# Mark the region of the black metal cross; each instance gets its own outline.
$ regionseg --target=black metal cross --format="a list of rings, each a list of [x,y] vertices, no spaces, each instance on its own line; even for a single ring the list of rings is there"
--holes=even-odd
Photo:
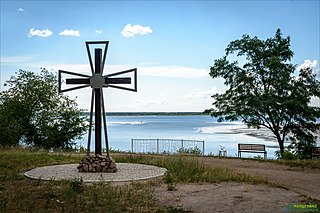
[[[105,135],[107,157],[109,158],[109,148],[107,132],[106,123],[106,118],[103,95],[102,87],[109,87],[126,90],[137,92],[137,70],[136,68],[115,73],[106,75],[102,75],[104,67],[108,45],[109,41],[95,41],[93,42],[86,42],[86,46],[90,64],[92,76],[76,73],[68,71],[59,70],[59,93],[74,90],[91,86],[92,90],[91,102],[90,117],[87,151],[87,155],[91,154],[90,153],[90,146],[92,125],[93,105],[95,106],[95,154],[102,155],[101,136],[101,117],[102,115]],[[61,73],[78,76],[83,78],[74,78],[66,79],[66,84],[83,84],[72,88],[65,89],[61,89]],[[100,44],[104,44],[104,52],[102,57],[102,49],[98,48],[95,49],[95,66],[93,69],[93,65],[89,45],[95,45]],[[133,80],[134,88],[129,88],[119,85],[124,84],[131,84],[131,77],[112,77],[115,76],[124,74],[134,72]]]

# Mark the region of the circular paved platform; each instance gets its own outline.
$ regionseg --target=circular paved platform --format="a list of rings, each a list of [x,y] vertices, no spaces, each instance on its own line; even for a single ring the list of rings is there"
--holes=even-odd
[[[118,172],[114,173],[82,173],[78,172],[77,168],[78,164],[70,164],[49,166],[41,167],[30,170],[25,173],[25,176],[32,179],[53,180],[73,180],[76,178],[82,178],[84,182],[125,182],[141,180],[145,180],[158,177],[163,176],[167,170],[164,168],[148,165],[141,164],[121,163],[117,163]]]

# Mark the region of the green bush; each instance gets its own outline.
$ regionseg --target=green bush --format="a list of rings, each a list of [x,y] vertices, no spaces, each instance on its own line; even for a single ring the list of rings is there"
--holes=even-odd
[[[76,145],[74,141],[83,135],[87,131],[86,117],[81,115],[82,111],[78,109],[77,104],[66,96],[58,93],[58,77],[43,68],[39,74],[29,71],[19,70],[16,76],[12,76],[5,84],[10,89],[0,92],[0,146],[17,146],[22,144],[31,147],[39,147],[47,149],[72,149]]]
[[[293,152],[289,150],[285,150],[283,154],[281,156],[280,151],[281,150],[279,150],[275,152],[275,154],[278,160],[279,159],[288,160],[292,160],[299,159],[300,157],[297,153],[293,153]]]
[[[185,154],[191,154],[198,155],[202,155],[202,152],[200,148],[196,147],[191,147],[193,148],[180,148],[178,151],[178,153]]]
[[[84,185],[82,177],[80,178],[75,178],[70,184],[70,186],[72,190],[73,191],[77,193],[79,193],[83,192],[84,188]]]
[[[167,171],[164,176],[164,181],[167,185],[168,192],[169,191],[173,191],[177,188],[175,188],[176,186],[174,182],[174,178],[172,172],[168,171]]]

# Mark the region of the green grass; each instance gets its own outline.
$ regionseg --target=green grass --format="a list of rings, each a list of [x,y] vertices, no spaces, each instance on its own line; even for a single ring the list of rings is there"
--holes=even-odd
[[[175,182],[182,183],[199,183],[203,182],[212,183],[227,182],[225,181],[241,182],[256,183],[271,184],[267,181],[268,180],[258,176],[254,176],[242,173],[239,173],[233,170],[228,168],[212,167],[208,167],[194,158],[190,156],[184,155],[164,156],[148,155],[128,155],[124,156],[115,156],[114,159],[118,162],[138,163],[147,164],[163,167],[165,167],[173,178]]]
[[[291,159],[293,160],[278,159],[272,160],[274,159],[268,159],[250,158],[241,158],[241,160],[248,160],[257,161],[263,163],[271,163],[283,165],[291,167],[297,167],[315,169],[320,169],[320,161],[318,158],[317,160],[315,159],[312,160],[308,159]],[[233,157],[232,159],[234,159]]]
[[[293,160],[276,160],[275,162],[278,164],[287,165],[285,166],[294,167],[310,168],[313,169],[320,169],[320,160],[311,160],[299,159],[295,159]]]
[[[103,184],[83,185],[81,190],[76,190],[71,186],[73,182],[67,181],[32,181],[25,179],[7,181],[2,188],[4,192],[1,193],[0,204],[0,211],[3,212],[90,212],[106,212],[106,208],[110,212],[130,211],[137,212],[153,212],[162,210],[155,201],[152,196],[152,187],[146,187],[141,184],[134,184],[122,186],[112,186],[109,184]]]
[[[155,198],[153,193],[156,187],[163,182],[171,185],[173,191],[176,183],[216,183],[228,181],[239,182],[247,182],[257,184],[271,184],[266,179],[256,176],[238,173],[231,169],[223,168],[207,167],[195,158],[184,155],[167,156],[151,155],[142,155],[120,154],[113,157],[117,162],[139,163],[159,166],[167,168],[168,171],[162,180],[155,180],[142,183],[133,183],[121,186],[114,186],[105,183],[85,184],[80,180],[76,179],[72,181],[51,181],[31,180],[23,176],[24,172],[30,169],[41,166],[57,164],[74,163],[79,162],[85,155],[74,153],[48,153],[40,150],[12,149],[2,149],[0,152],[0,212],[92,212],[119,212],[123,211],[128,212],[187,212],[179,208],[159,206]]]
[[[50,155],[50,154],[42,152],[32,153],[24,152],[20,152],[4,151],[6,152],[1,152],[0,161],[0,173],[1,173],[9,171],[16,171],[18,172],[23,171],[37,167],[46,165],[50,165],[68,163],[77,163],[81,160],[81,156],[77,157],[59,154]]]
[[[79,162],[83,155],[59,153],[60,154],[46,153],[41,151],[33,152],[22,150],[0,150],[0,212],[92,212],[106,212],[106,208],[110,212],[118,212],[122,211],[131,212],[166,212],[166,208],[159,206],[153,197],[153,190],[160,182],[155,181],[142,184],[137,183],[121,186],[112,186],[109,184],[94,184],[90,185],[84,184],[81,180],[65,181],[51,181],[31,180],[23,176],[23,172],[29,169],[39,166]]]

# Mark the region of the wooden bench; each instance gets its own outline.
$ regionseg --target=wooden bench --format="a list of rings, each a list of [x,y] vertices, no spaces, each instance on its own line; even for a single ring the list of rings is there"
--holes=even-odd
[[[264,159],[268,158],[267,157],[267,153],[265,147],[265,145],[259,144],[238,144],[238,157],[242,158],[241,157],[241,152],[258,153],[264,153]]]
[[[320,158],[320,147],[311,147],[310,152],[310,157],[311,159],[316,158]]]

